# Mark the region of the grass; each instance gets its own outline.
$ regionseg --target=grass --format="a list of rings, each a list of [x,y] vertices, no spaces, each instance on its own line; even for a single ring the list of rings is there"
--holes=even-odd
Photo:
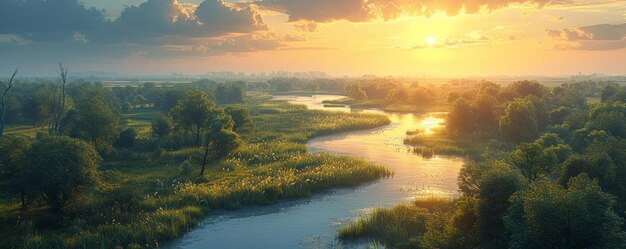
[[[308,139],[321,135],[380,126],[389,123],[386,117],[369,114],[344,114],[305,110],[303,106],[292,105],[282,101],[270,101],[267,94],[252,93],[244,106],[250,108],[256,127],[255,131],[242,135],[244,143],[227,161],[211,163],[205,176],[198,177],[199,169],[196,159],[202,152],[195,148],[155,153],[135,153],[130,157],[114,161],[106,161],[99,167],[100,183],[96,189],[85,194],[79,203],[72,203],[68,212],[62,215],[51,213],[41,202],[33,202],[27,211],[20,210],[17,199],[13,196],[0,196],[1,248],[154,248],[164,241],[178,237],[195,226],[202,218],[216,209],[234,209],[250,205],[267,205],[286,199],[307,197],[316,192],[337,187],[349,187],[390,175],[387,169],[360,159],[326,154],[308,154],[304,144]],[[158,112],[144,110],[123,114],[124,126],[134,128],[144,135],[149,131],[150,121]]]
[[[335,100],[324,100],[322,103],[326,105],[326,104],[333,105],[350,105],[355,103],[355,100],[351,98],[347,97],[345,98],[343,98]]]
[[[358,113],[337,113],[314,110],[306,110],[305,106],[287,104],[285,101],[265,101],[258,103],[254,100],[251,104],[251,111],[253,115],[253,119],[257,128],[254,132],[247,134],[243,134],[245,139],[256,143],[270,141],[286,141],[298,143],[304,143],[314,137],[324,135],[348,131],[378,127],[391,123],[388,118],[382,115]]]
[[[341,108],[346,107],[346,105],[340,104],[324,104],[323,106],[327,108]]]
[[[122,129],[129,128],[133,128],[137,132],[138,136],[148,136],[151,131],[151,122],[159,115],[161,115],[161,113],[155,110],[149,109],[134,109],[129,112],[120,115],[120,124]]]
[[[450,137],[444,128],[432,131],[435,133],[426,134],[419,130],[410,130],[406,132],[407,137],[403,141],[405,145],[411,146],[410,151],[421,156],[428,158],[438,155],[457,156],[477,156],[483,154],[491,142],[481,138],[457,137]]]
[[[383,243],[385,247],[394,248],[422,248],[422,236],[428,232],[430,222],[442,214],[447,214],[454,210],[454,202],[451,200],[434,197],[419,199],[410,204],[400,204],[390,209],[376,208],[371,212],[362,216],[355,221],[345,226],[339,230],[339,238],[345,240],[354,240],[362,238],[374,239]]]
[[[462,156],[469,153],[468,147],[460,147],[457,140],[446,138],[442,136],[430,135],[424,135],[417,134],[408,137],[404,139],[404,144],[413,146],[411,149],[413,153],[421,155],[425,157],[431,157],[436,154],[447,155]]]
[[[5,134],[10,135],[19,134],[30,137],[35,137],[38,132],[43,131],[47,131],[47,128],[42,126],[21,125],[7,125],[5,132]]]

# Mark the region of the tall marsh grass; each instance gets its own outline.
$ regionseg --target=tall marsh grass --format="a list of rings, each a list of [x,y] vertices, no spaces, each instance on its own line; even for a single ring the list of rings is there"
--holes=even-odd
[[[427,233],[430,227],[429,223],[438,216],[443,213],[450,213],[454,208],[454,202],[448,199],[436,197],[427,197],[429,198],[418,199],[410,204],[400,204],[390,209],[378,208],[367,214],[363,215],[355,221],[345,226],[339,230],[339,238],[345,240],[351,240],[363,238],[375,239],[382,242],[386,247],[395,248],[423,248],[422,243],[422,236]]]

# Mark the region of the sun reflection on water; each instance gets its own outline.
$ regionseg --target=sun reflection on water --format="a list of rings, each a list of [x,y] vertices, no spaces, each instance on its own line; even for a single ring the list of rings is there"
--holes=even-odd
[[[424,135],[431,135],[435,133],[436,133],[436,131],[445,127],[444,123],[445,119],[441,118],[437,118],[432,116],[427,117],[423,119],[420,125],[419,130],[421,130]]]

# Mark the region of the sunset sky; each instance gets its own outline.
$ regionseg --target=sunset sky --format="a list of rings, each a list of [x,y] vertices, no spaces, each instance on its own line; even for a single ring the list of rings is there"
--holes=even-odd
[[[496,75],[568,75],[584,73],[626,74],[626,1],[542,0],[523,1],[475,0],[436,1],[432,0],[262,0],[253,1],[184,0],[0,0],[0,76],[17,67],[27,75],[53,74],[55,66],[60,60],[74,71],[112,71],[127,74],[160,74],[179,73],[198,74],[213,71],[261,72],[282,71],[321,71],[334,75],[434,75],[447,76]]]

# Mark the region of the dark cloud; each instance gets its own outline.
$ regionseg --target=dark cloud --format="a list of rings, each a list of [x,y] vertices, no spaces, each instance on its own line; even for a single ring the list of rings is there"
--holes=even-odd
[[[85,7],[76,0],[0,0],[0,34],[16,34],[27,40],[47,42],[54,41],[70,40],[99,43],[114,43],[127,42],[143,44],[174,43],[188,42],[190,38],[214,37],[231,33],[247,33],[267,29],[259,13],[250,7],[239,7],[226,3],[222,0],[207,0],[198,5],[187,3],[182,3],[177,0],[149,0],[137,6],[127,7],[117,19],[112,21],[106,20],[102,11]]]
[[[105,19],[103,11],[85,7],[76,0],[0,0],[0,59],[0,66],[26,65],[41,70],[60,61],[70,64],[86,63],[94,65],[134,58],[161,59],[172,59],[186,57],[218,55],[228,53],[248,52],[279,49],[285,40],[270,32],[253,5],[236,6],[221,0],[206,0],[199,4],[183,3],[176,0],[148,0],[137,6],[126,7],[119,17],[114,20]]]
[[[546,30],[547,36],[556,41],[555,48],[560,49],[594,50],[612,50],[626,48],[626,23],[620,24],[603,24],[567,29],[556,30],[550,29]]]
[[[177,0],[150,0],[138,6],[129,7],[124,10],[119,18],[114,21],[102,32],[98,32],[98,41],[124,41],[138,43],[173,43],[178,44],[189,39],[207,37],[214,37],[231,33],[247,33],[267,29],[259,13],[248,7],[241,8],[229,5],[221,0],[207,0],[198,5],[181,3]]]
[[[244,8],[240,8],[233,6],[228,6],[221,0],[207,0],[199,5],[196,11],[197,19],[206,27],[208,32],[225,33],[248,33],[254,31],[268,29],[260,14],[254,10],[249,6]]]
[[[321,22],[327,22],[337,20],[346,20],[354,22],[363,22],[369,20],[371,15],[370,10],[363,0],[264,0],[256,2],[258,5],[280,12],[286,13],[289,17],[289,21],[294,22],[303,20]]]
[[[92,30],[102,26],[105,22],[102,11],[91,8],[86,8],[76,0],[0,0],[0,34],[16,34],[26,39],[32,40],[51,41],[56,41],[72,39],[76,32],[83,32]]]
[[[477,13],[481,11],[492,11],[510,6],[512,4],[533,4],[540,8],[552,3],[562,5],[577,1],[528,0],[457,0],[451,1],[429,0],[260,0],[255,3],[262,7],[287,14],[292,22],[305,20],[319,22],[328,22],[338,20],[345,20],[353,22],[365,22],[374,19],[382,19],[387,20],[394,19],[403,15],[416,16],[430,16],[437,13],[443,12],[450,16],[454,16],[462,12],[470,14]]]

